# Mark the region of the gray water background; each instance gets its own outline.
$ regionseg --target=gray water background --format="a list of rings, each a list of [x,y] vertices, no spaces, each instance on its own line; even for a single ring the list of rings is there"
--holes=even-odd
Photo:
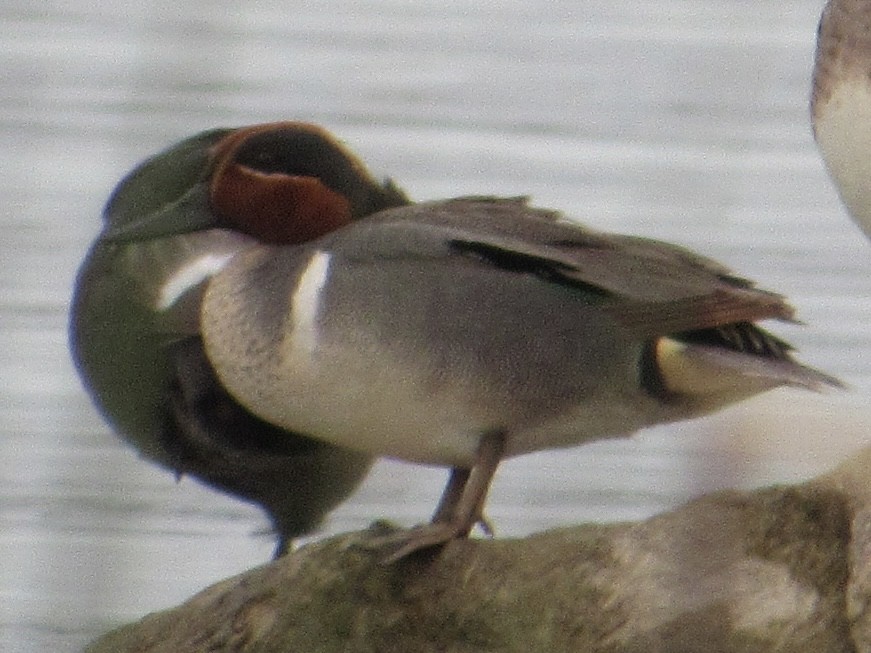
[[[807,101],[816,23],[822,2],[805,0],[594,0],[541,3],[468,0],[269,2],[42,2],[0,1],[0,524],[0,652],[73,651],[110,626],[180,602],[208,584],[267,560],[273,545],[258,511],[148,465],[110,434],[88,402],[66,353],[66,313],[76,267],[97,230],[102,204],[119,177],[140,159],[200,129],[290,118],[319,122],[336,132],[377,171],[391,175],[418,200],[473,193],[524,194],[598,227],[676,241],[713,257],[791,297],[807,327],[776,327],[800,348],[803,359],[847,380],[857,406],[871,389],[871,248],[844,213],[819,161],[808,126]],[[751,472],[709,445],[702,425],[656,429],[632,439],[525,457],[502,466],[488,508],[501,537],[587,520],[612,521],[646,517],[712,488],[781,480],[795,471],[786,451],[781,465]],[[428,517],[445,477],[445,471],[384,462],[356,496],[331,518],[325,533],[361,528],[380,516],[410,524]]]

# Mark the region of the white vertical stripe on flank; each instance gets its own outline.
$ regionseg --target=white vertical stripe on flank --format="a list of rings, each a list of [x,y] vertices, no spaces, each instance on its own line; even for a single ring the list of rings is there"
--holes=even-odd
[[[294,359],[311,357],[318,344],[318,327],[317,322],[320,305],[320,295],[328,279],[331,255],[324,251],[318,250],[313,254],[301,276],[291,299],[291,314],[292,328],[290,333],[291,343],[291,352]]]

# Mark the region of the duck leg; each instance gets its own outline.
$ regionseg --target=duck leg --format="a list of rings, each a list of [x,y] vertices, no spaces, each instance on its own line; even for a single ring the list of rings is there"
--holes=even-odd
[[[459,502],[470,475],[472,469],[457,467],[453,467],[437,508],[431,520],[432,523],[443,522],[449,521]]]
[[[431,523],[416,527],[402,534],[395,540],[390,541],[399,547],[382,561],[386,564],[392,563],[417,551],[445,544],[451,540],[467,536],[477,522],[487,523],[483,520],[483,508],[491,482],[504,452],[506,435],[502,430],[483,435],[479,444],[474,464],[470,469],[454,468]]]
[[[448,522],[458,503],[472,470],[465,468],[453,467],[449,479],[435,513],[431,520],[433,522]],[[476,522],[489,538],[494,535],[494,530],[488,519],[483,514],[483,506]]]

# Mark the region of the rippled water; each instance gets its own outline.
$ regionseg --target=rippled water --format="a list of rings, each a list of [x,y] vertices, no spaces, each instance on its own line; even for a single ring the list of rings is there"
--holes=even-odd
[[[777,328],[800,347],[805,360],[840,375],[854,387],[850,395],[801,400],[808,414],[796,418],[793,403],[645,433],[637,438],[518,459],[501,468],[488,510],[501,535],[520,534],[558,524],[644,517],[711,488],[801,477],[837,431],[865,432],[864,400],[871,388],[871,247],[847,220],[812,144],[806,110],[815,25],[822,0],[700,2],[669,0],[534,3],[322,1],[291,9],[287,2],[245,3],[118,2],[106,3],[5,1],[0,8],[0,261],[0,551],[0,651],[71,651],[111,625],[178,602],[210,583],[266,560],[273,546],[257,511],[145,464],[107,432],[79,386],[66,351],[66,312],[74,270],[97,229],[101,204],[119,177],[137,161],[167,144],[207,127],[292,118],[321,122],[338,133],[377,170],[391,174],[417,199],[472,193],[523,193],[597,226],[674,240],[706,253],[792,297],[808,326]],[[383,515],[409,524],[424,519],[435,503],[445,472],[385,463],[328,525],[329,533],[360,527]],[[766,446],[749,427],[760,425],[787,438]],[[810,443],[790,439],[789,429],[809,435]]]

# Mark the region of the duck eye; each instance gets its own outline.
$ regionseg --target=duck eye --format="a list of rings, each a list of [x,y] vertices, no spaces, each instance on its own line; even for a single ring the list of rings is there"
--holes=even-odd
[[[252,161],[258,169],[270,170],[276,168],[278,164],[278,158],[275,153],[267,150],[261,150],[261,151],[253,153]]]
[[[280,173],[292,175],[303,175],[323,178],[338,166],[347,167],[346,158],[333,143],[319,135],[298,130],[279,130],[254,134],[241,144],[234,157],[237,163],[265,173]]]

